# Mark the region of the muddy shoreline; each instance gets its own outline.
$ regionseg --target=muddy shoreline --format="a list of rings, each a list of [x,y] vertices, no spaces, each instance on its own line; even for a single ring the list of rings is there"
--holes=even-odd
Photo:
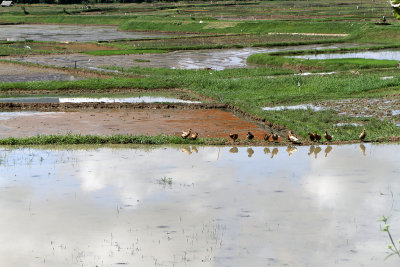
[[[29,116],[15,117],[3,120],[0,136],[5,137],[11,136],[16,137],[22,137],[39,135],[58,134],[63,135],[68,133],[79,134],[112,135],[116,134],[151,135],[165,134],[170,135],[179,135],[181,130],[188,128],[193,128],[198,131],[201,137],[224,138],[228,140],[224,145],[229,146],[308,146],[331,145],[378,142],[400,142],[400,137],[380,138],[363,142],[359,140],[343,141],[329,141],[316,142],[300,139],[301,144],[293,144],[286,139],[288,128],[270,123],[265,119],[248,113],[237,107],[225,104],[212,104],[208,103],[194,104],[178,103],[174,104],[152,103],[0,103],[0,112],[11,112],[5,116],[19,112],[38,112]],[[262,136],[266,133],[277,133],[280,137],[278,141],[264,141]],[[235,142],[229,139],[229,134],[233,132],[239,132],[239,139]],[[250,141],[245,138],[247,131],[252,131],[255,135],[255,139]]]
[[[289,129],[283,126],[273,124],[264,118],[254,115],[242,110],[241,108],[226,104],[208,103],[191,104],[185,103],[164,104],[162,103],[0,103],[0,111],[67,111],[90,110],[120,109],[135,109],[166,110],[170,109],[183,110],[203,110],[212,109],[227,110],[247,119],[262,125],[276,131],[283,132],[287,132]]]

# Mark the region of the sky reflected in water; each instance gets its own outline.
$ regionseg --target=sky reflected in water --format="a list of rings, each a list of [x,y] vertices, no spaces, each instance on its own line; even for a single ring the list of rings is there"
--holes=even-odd
[[[397,265],[400,259],[393,257],[385,261],[389,239],[380,229],[379,219],[384,215],[391,215],[392,233],[396,240],[400,237],[399,216],[400,178],[400,145],[355,144],[342,146],[282,147],[201,147],[185,146],[133,147],[128,148],[94,147],[83,149],[0,148],[0,207],[2,211],[0,242],[0,262],[2,266],[124,266],[366,266]]]

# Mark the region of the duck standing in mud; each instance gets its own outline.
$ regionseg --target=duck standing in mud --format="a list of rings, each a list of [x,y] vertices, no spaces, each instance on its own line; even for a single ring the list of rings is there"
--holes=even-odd
[[[250,132],[248,132],[246,136],[248,140],[252,140],[254,137],[254,135]]]
[[[233,134],[229,134],[229,136],[233,141],[234,143],[238,138],[238,134],[236,133],[231,133]]]

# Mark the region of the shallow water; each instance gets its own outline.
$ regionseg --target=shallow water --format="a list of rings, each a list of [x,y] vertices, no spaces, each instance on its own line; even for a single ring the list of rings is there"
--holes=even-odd
[[[174,98],[162,97],[144,96],[139,97],[133,97],[111,98],[103,97],[99,98],[79,97],[70,98],[62,97],[33,97],[11,98],[0,98],[0,102],[33,103],[101,103],[99,102],[108,103],[155,103],[159,102],[172,103],[202,103],[199,101],[191,101]]]
[[[34,68],[20,65],[8,64],[0,63],[0,82],[26,82],[33,81],[56,80],[68,80],[72,81],[81,79],[82,77],[70,75],[53,70],[45,69]]]
[[[361,58],[368,59],[389,60],[395,60],[400,61],[400,51],[392,50],[381,50],[379,51],[370,51],[360,52],[342,53],[320,54],[314,55],[310,55],[294,56],[294,58],[315,59],[327,59],[348,58]]]
[[[380,229],[379,219],[384,215],[392,215],[390,222],[395,240],[399,239],[400,145],[383,145],[357,144],[344,146],[290,147],[269,148],[257,147],[168,147],[106,148],[102,147],[53,149],[25,148],[1,148],[0,206],[2,211],[0,241],[0,263],[6,266],[230,266],[397,266],[400,258],[392,257],[385,261],[389,238]]]
[[[273,111],[290,110],[305,110],[310,109],[315,111],[319,111],[327,109],[323,107],[319,107],[312,104],[300,104],[302,105],[286,106],[281,106],[265,107],[261,108],[266,111]]]
[[[40,41],[55,41],[84,42],[106,40],[130,39],[157,38],[167,36],[171,36],[171,34],[138,32],[128,32],[118,31],[117,27],[113,26],[68,25],[50,25],[34,24],[32,25],[26,24],[20,25],[0,25],[0,31],[1,33],[0,40],[15,41],[31,40]]]
[[[249,67],[246,62],[247,57],[253,54],[260,53],[264,53],[293,50],[323,49],[341,47],[353,47],[357,44],[344,44],[330,45],[323,46],[319,45],[291,46],[287,47],[267,48],[253,48],[231,49],[214,49],[183,51],[177,51],[157,54],[129,55],[95,56],[79,54],[58,55],[35,56],[16,58],[12,58],[12,60],[65,67],[75,67],[75,61],[78,68],[86,68],[100,70],[105,66],[118,66],[126,68],[136,66],[181,69],[204,69],[209,68],[213,70],[218,70]],[[149,60],[149,62],[137,62],[138,59]]]
[[[19,111],[15,112],[0,112],[0,121],[9,120],[15,118],[22,117],[26,117],[33,116],[37,118],[38,117],[50,117],[54,115],[61,113],[59,112],[48,112],[30,111]],[[63,113],[65,112],[60,112]]]

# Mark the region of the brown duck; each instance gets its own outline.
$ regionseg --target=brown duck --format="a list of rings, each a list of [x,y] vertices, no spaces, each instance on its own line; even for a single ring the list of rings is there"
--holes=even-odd
[[[272,134],[272,139],[275,141],[277,141],[279,137],[277,134]]]
[[[308,133],[310,140],[310,141],[314,141],[315,139],[314,134],[313,134],[309,132]]]
[[[246,136],[248,140],[252,140],[254,137],[254,135],[250,132],[248,132]]]
[[[272,136],[269,134],[264,134],[263,138],[265,141],[269,141],[269,138]]]
[[[231,133],[233,134],[229,134],[229,137],[234,141],[236,141],[238,138],[238,134],[236,133]]]
[[[194,140],[196,140],[198,136],[198,133],[196,132],[192,133],[191,132],[189,139]]]
[[[321,140],[321,138],[322,138],[320,134],[319,136],[315,130],[314,137],[316,142],[317,140],[317,142]]]
[[[359,137],[359,139],[363,141],[365,139],[366,135],[366,130],[365,127]]]
[[[325,137],[327,141],[332,141],[332,136],[327,133],[329,132],[325,131],[324,136]]]
[[[185,139],[191,135],[191,133],[192,129],[188,129],[185,133],[185,131],[182,131],[181,137],[184,139]]]

